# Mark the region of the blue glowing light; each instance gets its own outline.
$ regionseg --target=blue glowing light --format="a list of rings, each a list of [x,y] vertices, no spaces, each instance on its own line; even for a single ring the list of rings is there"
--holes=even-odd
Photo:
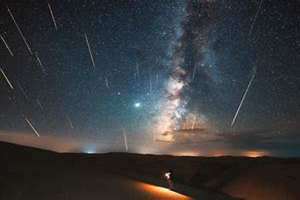
[[[96,153],[96,152],[92,150],[89,150],[85,152],[88,154],[92,154]]]
[[[134,105],[135,108],[137,108],[141,107],[141,103],[140,102],[136,102]]]

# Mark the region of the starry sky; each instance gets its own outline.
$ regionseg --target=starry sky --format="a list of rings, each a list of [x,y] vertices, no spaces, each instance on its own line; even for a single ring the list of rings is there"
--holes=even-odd
[[[260,152],[267,155],[284,156],[300,156],[299,114],[300,108],[300,53],[300,17],[297,13],[300,8],[300,3],[296,0],[281,1],[273,0],[221,1],[211,0],[174,0],[158,1],[136,0],[99,1],[91,0],[53,0],[49,1],[19,0],[2,0],[0,4],[0,111],[0,139],[62,151],[98,152],[115,151],[128,151],[142,153],[167,153],[181,155],[192,153],[192,155],[239,154],[243,152]]]

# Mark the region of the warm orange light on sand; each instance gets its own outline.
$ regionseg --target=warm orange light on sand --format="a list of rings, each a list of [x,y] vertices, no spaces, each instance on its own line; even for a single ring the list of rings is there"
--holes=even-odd
[[[150,193],[155,194],[155,196],[159,197],[159,199],[164,200],[191,200],[193,199],[189,197],[175,192],[163,187],[155,186],[150,184],[144,183],[139,183],[138,187],[139,187],[143,190]]]

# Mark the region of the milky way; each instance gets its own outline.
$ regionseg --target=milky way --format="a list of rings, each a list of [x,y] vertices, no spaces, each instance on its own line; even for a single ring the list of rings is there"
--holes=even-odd
[[[205,54],[208,50],[209,32],[212,25],[213,27],[215,9],[214,11],[215,1],[200,1],[195,3],[191,1],[187,4],[186,12],[181,24],[182,27],[181,34],[176,42],[173,50],[170,64],[172,67],[171,75],[166,84],[166,94],[165,99],[162,104],[161,114],[159,116],[159,126],[154,130],[160,134],[158,140],[174,141],[174,135],[172,131],[182,129],[185,119],[196,111],[185,109],[188,103],[189,97],[186,91],[187,91],[190,84],[194,79],[196,75],[198,67],[205,66],[205,59],[204,61]],[[194,114],[194,122],[199,120],[204,121],[200,118],[196,116],[202,113]],[[196,50],[194,58],[191,57],[190,52]],[[197,24],[193,21],[198,18]],[[191,64],[191,59],[195,61]],[[193,129],[196,127],[189,127]]]

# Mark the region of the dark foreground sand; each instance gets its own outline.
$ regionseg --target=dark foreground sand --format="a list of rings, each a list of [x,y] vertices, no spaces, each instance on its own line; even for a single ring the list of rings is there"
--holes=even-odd
[[[130,172],[122,171],[122,169],[136,165],[133,163],[125,163],[118,165],[110,161],[110,156],[113,160],[128,154],[115,154],[117,158],[108,154],[91,155],[77,154],[63,154],[5,143],[0,143],[0,199],[7,200],[54,200],[92,200],[96,199],[113,200],[144,200],[157,200],[161,199],[166,200],[180,200],[199,199],[197,198],[192,198],[188,195],[189,191],[185,191],[185,186],[180,186],[180,191],[184,191],[185,195],[181,194],[177,191],[172,191],[166,188],[166,182],[162,179],[154,179],[151,181],[142,174],[138,177],[130,176]],[[208,194],[199,190],[195,190],[199,195],[205,199],[215,199],[220,196],[219,200],[232,199],[226,197],[222,198],[222,195]],[[134,153],[130,155],[135,157]]]
[[[110,199],[115,200],[126,199],[143,199],[147,200],[168,199],[189,200],[190,198],[167,189],[138,181],[134,181],[127,178],[109,174],[99,173],[96,176],[93,171],[88,171],[77,173],[76,170],[68,170],[63,173],[56,175],[52,173],[37,175],[32,175],[35,177],[24,177],[20,179],[20,175],[10,176],[8,181],[1,186],[1,199],[24,199],[33,200],[37,199],[54,200],[52,199],[59,200],[67,199],[74,200],[83,200]]]
[[[155,200],[162,199],[192,199],[217,200],[234,199],[265,200],[300,200],[300,159],[258,158],[228,157],[209,158],[199,157],[183,157],[128,154],[120,153],[89,155],[85,154],[62,154],[4,143],[0,143],[0,199],[9,200],[13,199],[17,200],[28,199],[32,200],[53,199],[75,200],[92,199],[151,199]],[[177,193],[169,191],[161,174],[170,169],[173,170]]]

